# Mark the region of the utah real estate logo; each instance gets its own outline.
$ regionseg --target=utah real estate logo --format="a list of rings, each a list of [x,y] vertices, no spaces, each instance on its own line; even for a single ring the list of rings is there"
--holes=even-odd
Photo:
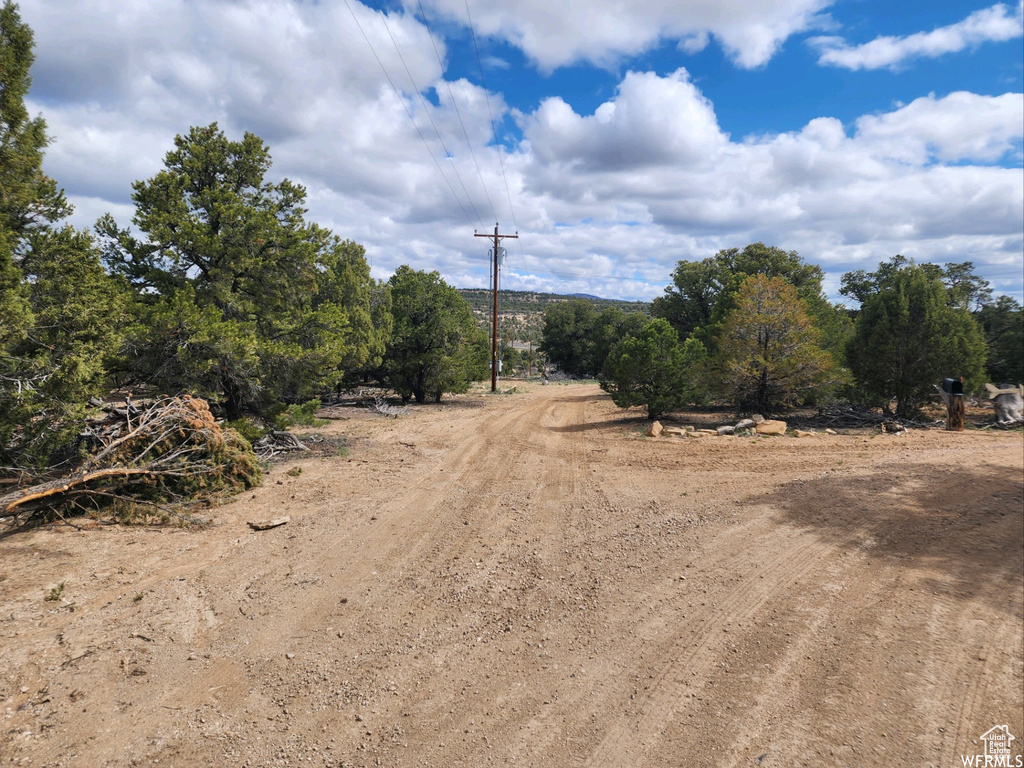
[[[984,743],[984,754],[966,755],[960,755],[964,768],[1024,768],[1024,757],[1020,753],[1013,755],[1012,743],[1016,739],[1009,731],[1008,725],[996,725],[978,738]]]

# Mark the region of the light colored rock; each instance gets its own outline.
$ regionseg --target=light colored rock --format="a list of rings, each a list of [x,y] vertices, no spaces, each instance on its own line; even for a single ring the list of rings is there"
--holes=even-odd
[[[837,435],[838,433],[830,428],[826,428],[825,433],[831,435]]]
[[[787,423],[783,421],[773,420],[763,420],[757,424],[755,429],[758,434],[769,435],[785,435],[787,428]]]
[[[663,427],[660,421],[654,421],[650,426],[646,433],[647,436],[652,437],[657,437],[661,435],[663,430]]]
[[[698,430],[701,433],[707,435],[717,435],[718,433],[717,429],[705,429],[707,428]]]
[[[816,436],[814,432],[796,429],[794,432],[795,437],[800,438],[807,438]]]
[[[672,426],[673,427],[665,427],[663,431],[665,435],[681,436],[685,435],[687,431],[685,428]]]
[[[724,425],[717,428],[717,433],[720,435],[733,435],[735,431],[735,427],[728,425]]]
[[[762,415],[758,414],[753,414],[750,418],[755,424],[759,424],[767,420]]]
[[[290,520],[289,515],[262,521],[249,521],[248,524],[254,531],[261,531],[271,529],[287,524]]]
[[[756,422],[751,419],[743,419],[735,424],[735,429],[739,430],[746,429],[752,429],[756,426]]]
[[[706,436],[703,432],[695,431],[686,432],[686,436],[690,438],[702,438]]]

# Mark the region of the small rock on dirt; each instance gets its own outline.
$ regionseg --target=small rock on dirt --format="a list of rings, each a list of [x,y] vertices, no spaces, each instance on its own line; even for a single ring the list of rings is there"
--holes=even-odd
[[[289,516],[280,517],[263,521],[249,521],[248,524],[253,530],[258,531],[267,530],[287,524],[290,520]]]
[[[748,429],[752,429],[756,426],[756,422],[752,419],[743,419],[735,424],[735,429],[738,430]]]
[[[735,427],[730,425],[722,425],[717,428],[717,433],[720,435],[733,435],[735,431]]]
[[[796,429],[794,432],[794,436],[798,438],[808,438],[816,436],[814,432]]]
[[[761,423],[765,421],[765,417],[759,414],[753,414],[750,418],[756,425]]]
[[[646,435],[650,437],[656,437],[660,436],[663,430],[663,427],[660,421],[654,421],[647,430]]]

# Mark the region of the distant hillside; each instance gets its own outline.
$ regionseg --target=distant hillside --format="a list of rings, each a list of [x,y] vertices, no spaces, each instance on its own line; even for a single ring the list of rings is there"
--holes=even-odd
[[[600,311],[615,306],[625,313],[637,312],[650,313],[650,302],[605,299],[584,295],[563,295],[525,291],[499,290],[499,327],[502,338],[512,337],[516,341],[532,340],[536,344],[541,340],[544,309],[551,304],[581,298],[590,302]],[[492,308],[491,292],[487,289],[458,289],[470,305],[479,322],[489,328]]]

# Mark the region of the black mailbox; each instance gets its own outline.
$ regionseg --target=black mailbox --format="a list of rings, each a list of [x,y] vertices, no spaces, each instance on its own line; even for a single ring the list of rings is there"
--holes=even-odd
[[[959,379],[949,378],[945,378],[942,383],[942,389],[944,393],[955,395],[963,395],[963,384]]]

